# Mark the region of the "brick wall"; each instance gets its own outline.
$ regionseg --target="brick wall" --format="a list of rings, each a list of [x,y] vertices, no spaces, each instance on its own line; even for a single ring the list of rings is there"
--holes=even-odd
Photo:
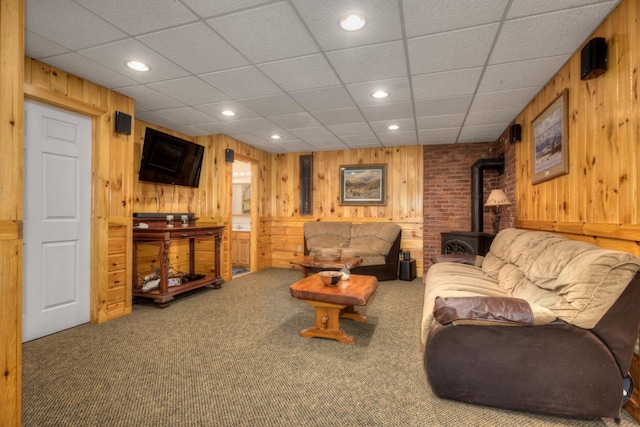
[[[425,272],[431,264],[430,260],[433,256],[441,253],[441,232],[452,231],[471,231],[471,168],[475,162],[481,159],[494,158],[503,152],[505,156],[505,173],[500,176],[496,170],[485,170],[483,184],[484,201],[493,188],[502,188],[513,203],[515,202],[515,148],[507,142],[507,138],[504,134],[495,142],[485,143],[435,145],[424,145],[424,224],[423,247]],[[501,228],[512,227],[514,222],[514,205],[501,208]],[[493,234],[493,213],[484,208],[483,232]]]

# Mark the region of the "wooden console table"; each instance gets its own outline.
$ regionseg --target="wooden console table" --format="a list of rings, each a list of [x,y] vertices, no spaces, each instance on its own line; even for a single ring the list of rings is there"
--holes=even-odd
[[[133,227],[133,288],[132,297],[137,298],[150,298],[161,308],[166,308],[176,295],[202,287],[210,285],[219,289],[224,282],[220,275],[220,248],[224,226],[201,226],[195,225],[195,221],[190,221],[189,226],[184,227],[180,225],[178,216],[177,227],[166,227],[164,219],[157,221],[139,218],[150,226],[147,228]],[[195,271],[195,240],[211,239],[215,245],[214,272],[206,274],[201,278],[184,282],[176,286],[168,286],[169,250],[172,242],[189,239],[189,274],[194,275]],[[160,276],[159,287],[146,292],[137,286],[138,280],[138,242],[158,242],[160,249],[160,258],[159,262]]]

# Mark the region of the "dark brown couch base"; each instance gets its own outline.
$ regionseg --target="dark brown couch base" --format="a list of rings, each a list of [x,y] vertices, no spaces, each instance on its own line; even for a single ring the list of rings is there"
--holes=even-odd
[[[441,324],[435,322],[429,334],[424,353],[424,364],[429,382],[435,394],[443,398],[508,409],[580,418],[619,417],[623,401],[623,380],[628,372],[640,320],[640,273],[636,273],[623,293],[596,326],[591,330],[579,328],[562,321],[556,321],[544,326],[488,326]]]

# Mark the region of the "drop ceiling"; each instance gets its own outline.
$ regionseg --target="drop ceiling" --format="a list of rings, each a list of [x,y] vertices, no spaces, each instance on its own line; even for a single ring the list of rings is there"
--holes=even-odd
[[[620,1],[574,0],[161,0],[26,0],[26,55],[136,99],[135,117],[190,136],[222,133],[270,153],[303,152],[379,147],[495,141],[527,104],[582,45]],[[361,31],[347,32],[338,26],[340,19],[349,12],[363,15],[367,23]],[[151,67],[147,73],[134,71],[125,66],[128,60],[139,60]],[[370,95],[381,88],[390,94],[382,100]],[[222,110],[234,110],[234,117],[222,116]],[[397,130],[387,129],[392,124],[399,126]]]

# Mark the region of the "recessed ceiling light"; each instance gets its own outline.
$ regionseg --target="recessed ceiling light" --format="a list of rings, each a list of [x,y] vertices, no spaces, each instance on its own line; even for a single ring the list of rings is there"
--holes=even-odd
[[[375,98],[386,98],[389,94],[389,93],[383,90],[379,90],[372,93],[372,96]]]
[[[127,62],[127,66],[132,69],[137,71],[141,71],[144,72],[149,71],[150,67],[145,64],[139,61],[132,60]]]
[[[230,110],[225,110],[221,112],[222,115],[231,117],[236,115],[236,113]]]
[[[356,31],[362,29],[365,25],[365,20],[363,16],[356,14],[351,14],[343,17],[340,21],[340,27],[347,31]]]
[[[272,135],[271,134],[271,139],[277,140],[281,139],[281,136],[276,134]]]
[[[391,130],[395,130],[399,129],[399,125],[392,124],[387,127],[387,129]]]

